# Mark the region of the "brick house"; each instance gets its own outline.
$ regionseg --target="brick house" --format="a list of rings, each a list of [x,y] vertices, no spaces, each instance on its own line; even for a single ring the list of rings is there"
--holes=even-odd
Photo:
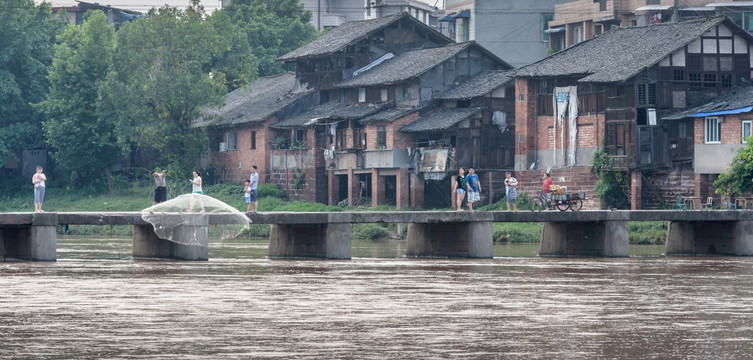
[[[244,88],[235,90],[227,95],[225,105],[220,108],[209,110],[197,125],[208,125],[211,150],[211,164],[219,178],[213,180],[220,182],[240,182],[249,177],[251,165],[257,165],[261,183],[270,181],[270,158],[276,135],[267,125],[276,122],[279,117],[295,111],[297,107],[317,102],[317,92],[300,87],[293,73],[289,73],[260,78]]]
[[[677,113],[666,116],[663,119],[670,123],[684,124],[693,135],[692,139],[694,183],[694,194],[703,199],[715,195],[713,186],[713,182],[730,164],[737,151],[745,147],[748,139],[752,135],[753,119],[753,87],[747,85],[736,88],[702,105]],[[676,144],[670,144],[670,149],[674,148]]]
[[[751,77],[752,36],[724,17],[715,17],[638,27],[613,29],[516,71],[516,118],[517,146],[515,166],[523,191],[538,193],[542,173],[550,168],[555,183],[569,186],[572,191],[585,191],[589,197],[596,179],[588,173],[594,152],[602,147],[618,161],[619,167],[630,175],[631,205],[634,209],[665,206],[677,196],[684,193],[693,193],[696,180],[693,170],[692,127],[687,120],[668,122],[662,117],[716,97]]]

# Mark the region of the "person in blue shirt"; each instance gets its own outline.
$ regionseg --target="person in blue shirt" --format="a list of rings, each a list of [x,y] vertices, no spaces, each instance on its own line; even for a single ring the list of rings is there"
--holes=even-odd
[[[258,179],[257,166],[253,164],[250,177],[249,181],[250,181],[249,189],[250,201],[248,211],[255,213],[258,211],[257,193]]]
[[[475,171],[474,167],[469,167],[469,173],[466,177],[468,188],[468,196],[467,201],[470,212],[474,212],[473,205],[480,200],[480,195],[481,187],[479,178]]]

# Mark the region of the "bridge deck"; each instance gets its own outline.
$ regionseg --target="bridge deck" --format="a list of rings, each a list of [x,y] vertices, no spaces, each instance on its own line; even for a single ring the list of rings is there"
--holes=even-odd
[[[498,211],[490,212],[420,211],[368,212],[267,212],[254,214],[246,213],[253,224],[312,224],[335,223],[429,223],[460,222],[565,222],[569,223],[611,221],[730,221],[753,220],[753,211],[685,211],[663,210],[644,210],[632,211],[621,210],[617,211],[598,211],[562,212],[556,211],[534,212],[524,211],[516,212]],[[57,224],[82,225],[144,225],[148,223],[141,219],[141,212],[61,212],[48,214],[57,214]],[[27,212],[19,213],[0,213],[0,225],[32,225],[35,213]],[[209,224],[233,223],[226,214],[175,214],[168,214],[168,216],[209,216]]]

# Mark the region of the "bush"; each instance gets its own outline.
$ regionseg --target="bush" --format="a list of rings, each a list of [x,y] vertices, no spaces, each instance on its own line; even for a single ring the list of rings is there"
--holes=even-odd
[[[535,243],[540,242],[542,227],[542,223],[495,223],[493,226],[493,238],[495,242],[526,243]]]
[[[317,212],[338,211],[342,211],[342,209],[338,207],[334,206],[329,206],[319,203],[314,203],[299,201],[296,202],[288,203],[274,209],[273,211],[280,211],[303,212]]]
[[[379,240],[388,238],[390,234],[385,228],[377,224],[366,223],[368,224],[353,224],[352,234],[353,238],[359,239],[370,240]]]
[[[260,184],[257,188],[257,197],[272,197],[282,199],[286,198],[284,191],[275,184]]]
[[[630,244],[647,245],[661,245],[665,244],[668,223],[665,221],[646,221],[644,222],[630,222],[628,226],[629,234],[629,240]]]

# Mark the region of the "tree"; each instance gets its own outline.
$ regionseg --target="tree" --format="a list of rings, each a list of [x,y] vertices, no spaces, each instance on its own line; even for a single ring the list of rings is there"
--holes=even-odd
[[[192,6],[184,11],[168,7],[151,12],[149,18],[144,18],[122,25],[116,34],[116,46],[111,70],[107,78],[101,115],[117,118],[117,132],[121,143],[135,146],[150,147],[158,150],[173,169],[187,176],[205,150],[206,136],[204,129],[192,127],[205,106],[221,104],[228,89],[225,73],[231,74],[236,79],[253,79],[252,67],[233,66],[231,72],[226,68],[213,68],[213,65],[244,62],[243,54],[227,54],[239,49],[230,45],[228,40],[218,33],[214,23],[206,21],[204,12],[197,0],[192,0]],[[253,60],[249,53],[245,59]],[[234,61],[218,61],[230,59]]]
[[[627,174],[616,169],[615,163],[615,159],[607,154],[603,147],[593,154],[592,173],[599,179],[596,184],[595,189],[597,196],[600,200],[602,209],[609,209],[613,208],[622,209],[630,209],[630,201],[628,197],[628,189]]]
[[[48,87],[47,76],[48,68],[52,62],[55,38],[63,28],[63,23],[53,18],[49,3],[45,3],[35,6],[32,0],[4,0],[0,6],[0,70],[0,164],[4,164],[7,159],[16,159],[15,150],[43,147],[43,138],[41,128],[41,118],[31,104],[42,101],[46,95]]]
[[[108,116],[100,116],[99,105],[101,101],[100,89],[107,75],[112,58],[114,47],[114,27],[107,24],[107,17],[102,11],[90,12],[81,27],[71,23],[59,38],[60,43],[56,47],[53,64],[49,74],[50,91],[47,97],[38,107],[44,112],[46,120],[44,124],[45,133],[50,144],[55,148],[53,155],[59,171],[71,174],[72,183],[82,184],[100,178],[102,174],[107,174],[108,183],[112,192],[111,166],[123,158],[125,154],[123,146],[119,144],[115,135],[115,119]]]
[[[714,182],[715,192],[719,194],[725,194],[729,193],[736,194],[740,194],[753,192],[753,137],[747,139],[747,147],[738,150],[730,165],[726,171],[720,175]]]
[[[247,36],[252,50],[258,60],[259,76],[267,76],[277,74],[284,71],[282,64],[276,62],[276,58],[314,40],[318,35],[317,29],[310,24],[312,16],[310,11],[304,10],[303,5],[299,0],[232,0],[230,4],[218,12],[228,14],[233,23],[241,27]]]

